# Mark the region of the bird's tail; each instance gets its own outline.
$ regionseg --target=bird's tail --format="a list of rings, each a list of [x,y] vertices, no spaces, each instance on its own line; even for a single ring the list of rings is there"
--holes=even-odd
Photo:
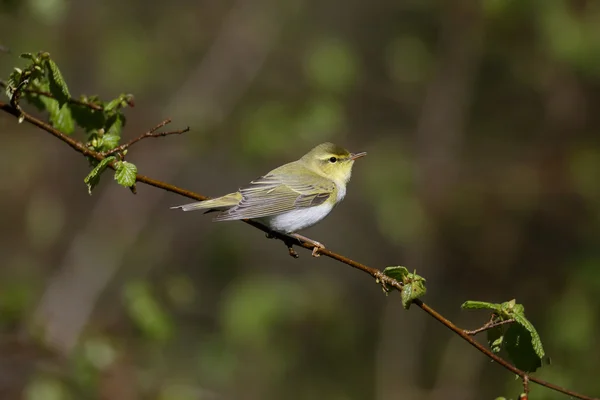
[[[191,203],[173,207],[170,209],[181,209],[184,211],[207,210],[209,211],[214,210],[222,210],[230,208],[237,205],[241,200],[241,194],[237,192],[213,199]]]

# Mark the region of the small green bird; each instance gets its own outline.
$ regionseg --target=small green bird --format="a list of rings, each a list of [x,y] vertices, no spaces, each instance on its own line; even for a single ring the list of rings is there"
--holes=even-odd
[[[353,165],[355,160],[366,155],[366,152],[352,153],[343,148],[331,143],[324,143],[315,147],[299,160],[280,166],[235,192],[216,198],[173,207],[188,211],[199,210],[218,211],[213,221],[227,221],[245,219],[258,220],[273,230],[289,234],[297,239],[313,245],[313,256],[318,256],[319,250],[326,248],[320,243],[295,232],[315,224],[328,215],[332,210],[346,195],[346,185],[350,179]]]

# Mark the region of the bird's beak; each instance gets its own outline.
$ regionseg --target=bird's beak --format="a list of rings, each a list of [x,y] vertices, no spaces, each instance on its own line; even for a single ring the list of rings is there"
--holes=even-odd
[[[355,160],[362,157],[367,155],[367,153],[365,152],[360,152],[358,153],[351,153],[350,158],[351,160]]]

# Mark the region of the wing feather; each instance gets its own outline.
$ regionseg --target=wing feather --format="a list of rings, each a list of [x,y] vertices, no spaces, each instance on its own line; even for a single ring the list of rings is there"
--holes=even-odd
[[[280,214],[297,209],[317,206],[325,202],[335,191],[336,187],[334,183],[316,174],[309,184],[305,178],[296,178],[281,174],[270,174],[252,181],[249,186],[240,189],[242,198],[238,205],[219,213],[214,220],[221,221],[267,217]]]

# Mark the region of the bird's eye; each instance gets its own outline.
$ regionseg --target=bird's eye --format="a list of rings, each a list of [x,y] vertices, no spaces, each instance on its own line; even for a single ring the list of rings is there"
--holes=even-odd
[[[336,157],[332,157],[328,160],[332,163],[333,163],[337,162],[337,158]]]

